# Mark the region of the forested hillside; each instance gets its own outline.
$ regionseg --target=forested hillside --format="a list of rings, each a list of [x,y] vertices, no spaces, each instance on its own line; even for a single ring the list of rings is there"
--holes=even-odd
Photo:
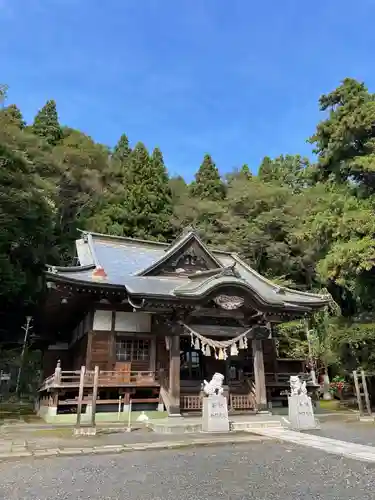
[[[375,326],[373,322],[375,233],[375,96],[362,83],[347,78],[338,88],[320,98],[321,121],[308,140],[315,146],[316,164],[296,154],[263,159],[260,165],[244,165],[222,178],[212,156],[206,154],[196,172],[195,181],[188,185],[182,177],[170,178],[160,148],[148,149],[141,141],[131,146],[125,132],[113,149],[99,143],[83,133],[59,122],[57,104],[50,99],[29,124],[25,123],[20,108],[7,101],[7,86],[1,86],[0,133],[0,255],[1,339],[9,339],[18,334],[23,316],[37,304],[43,290],[42,271],[45,263],[72,264],[72,241],[77,237],[77,228],[112,234],[169,241],[187,224],[196,226],[206,243],[237,252],[261,273],[278,282],[307,291],[327,288],[341,309],[341,316],[326,313],[315,319],[311,326],[315,334],[315,350],[328,362],[340,363],[345,369],[361,364],[365,367],[375,364]],[[300,325],[288,325],[282,329],[281,344],[289,355],[300,355],[306,348]]]

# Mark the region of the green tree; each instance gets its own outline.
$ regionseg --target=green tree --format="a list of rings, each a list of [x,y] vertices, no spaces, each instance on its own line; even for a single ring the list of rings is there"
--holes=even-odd
[[[375,189],[375,129],[374,125],[375,113],[375,95],[369,92],[364,83],[346,77],[338,88],[326,95],[322,95],[319,101],[321,111],[328,113],[328,117],[318,124],[315,134],[310,138],[310,142],[315,145],[315,151],[318,155],[318,163],[321,178],[325,179],[332,174],[339,183],[354,179],[366,191],[373,193]]]
[[[204,160],[195,176],[195,181],[191,185],[191,195],[202,199],[215,200],[222,200],[225,196],[225,186],[221,179],[219,172],[210,155],[206,154]]]
[[[0,119],[3,123],[3,125],[7,124],[16,126],[20,129],[24,129],[26,125],[21,112],[18,107],[14,104],[7,106],[0,110]]]
[[[77,235],[77,228],[85,229],[88,222],[93,216],[94,212],[106,196],[105,180],[108,170],[109,149],[104,146],[93,141],[90,137],[75,129],[64,128],[61,141],[53,150],[54,161],[60,165],[60,171],[55,181],[58,191],[58,197],[57,204],[58,208],[59,232],[58,238],[61,255],[68,263],[71,259],[72,243]]]
[[[248,165],[247,164],[243,164],[240,170],[240,174],[245,177],[245,178],[250,179],[252,178],[252,174],[250,169]]]
[[[172,207],[172,199],[168,176],[160,150],[156,148],[150,156],[146,148],[142,143],[138,143],[133,150],[129,158],[124,178],[124,183],[108,196],[107,200],[103,202],[100,209],[89,223],[89,227],[99,231],[108,232],[113,234],[144,238],[167,240],[173,236],[171,223]]]
[[[228,187],[232,182],[237,182],[235,181],[239,180],[247,182],[253,178],[253,176],[247,164],[244,164],[240,169],[236,168],[231,172],[225,175],[225,180]]]
[[[1,303],[9,304],[22,297],[23,301],[32,302],[36,293],[40,288],[42,271],[49,254],[48,249],[53,246],[54,236],[55,210],[43,191],[43,183],[35,173],[35,168],[24,156],[21,152],[17,151],[0,141],[0,222],[1,226],[0,247],[0,291]]]
[[[123,187],[126,182],[127,171],[131,153],[131,150],[127,136],[124,133],[120,138],[113,150],[108,161],[108,166],[105,175],[105,182],[109,189],[107,195],[113,199],[113,195],[120,194],[120,197],[123,190]],[[112,200],[116,203],[115,199]]]
[[[7,99],[8,89],[9,89],[8,85],[4,84],[0,84],[0,103],[1,107],[3,107]]]
[[[131,153],[131,150],[128,138],[124,133],[120,138],[113,151],[112,158],[113,160],[117,160],[120,164],[125,164],[129,158]]]
[[[173,203],[174,205],[182,198],[189,196],[189,191],[188,186],[183,177],[181,176],[178,176],[170,178],[169,183],[170,188],[172,196]]]
[[[307,169],[309,166],[309,160],[298,155],[281,155],[273,160],[268,157],[264,158],[259,168],[258,177],[264,182],[271,182],[289,187],[294,191],[300,191],[305,186]]]
[[[33,133],[42,137],[51,145],[54,146],[58,144],[62,138],[62,129],[59,123],[58,115],[55,100],[49,100],[37,114],[35,117],[32,127]]]

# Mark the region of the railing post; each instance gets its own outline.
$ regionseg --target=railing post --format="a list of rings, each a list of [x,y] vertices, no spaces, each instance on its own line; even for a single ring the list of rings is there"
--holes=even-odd
[[[361,395],[359,383],[357,371],[355,369],[353,372],[354,383],[356,392],[357,400],[359,411],[360,416],[362,416],[364,415],[364,411],[362,399],[362,395]]]
[[[59,360],[58,359],[54,374],[54,378],[53,383],[55,385],[60,385],[61,383],[61,361]]]
[[[96,404],[98,392],[99,372],[99,367],[95,365],[94,376],[93,384],[92,403],[92,407],[91,424],[93,428],[95,426],[96,408]]]
[[[371,405],[368,390],[367,386],[366,377],[364,370],[361,370],[361,375],[362,383],[364,394],[366,406],[366,409],[369,416],[371,416]]]
[[[81,421],[82,405],[84,389],[85,375],[85,366],[81,366],[80,376],[79,391],[77,405],[77,419],[76,426],[80,428]]]

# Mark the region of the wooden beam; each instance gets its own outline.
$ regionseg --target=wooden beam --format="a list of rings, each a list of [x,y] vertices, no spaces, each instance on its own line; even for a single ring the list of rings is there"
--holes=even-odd
[[[252,342],[253,356],[254,370],[255,388],[256,402],[258,411],[262,411],[267,410],[267,398],[264,366],[263,351],[262,340],[254,339]]]
[[[170,347],[169,352],[170,356],[169,377],[169,394],[172,401],[169,411],[171,415],[180,415],[180,335],[174,335],[170,337]]]
[[[237,310],[227,311],[223,309],[215,308],[206,308],[197,306],[195,310],[191,312],[189,316],[193,318],[200,317],[226,318],[244,319],[244,312]]]
[[[248,328],[240,326],[236,327],[229,326],[213,325],[203,325],[191,323],[187,325],[191,327],[191,328],[199,333],[204,336],[215,337],[235,337],[245,332]],[[184,335],[189,336],[190,334],[184,331]],[[251,338],[251,331],[248,335],[248,338]]]
[[[154,335],[151,340],[150,343],[150,359],[149,370],[153,372],[157,371],[156,370],[156,336]]]
[[[89,331],[87,335],[86,357],[85,364],[87,369],[89,370],[91,369],[92,351],[92,345],[93,335],[93,331]]]

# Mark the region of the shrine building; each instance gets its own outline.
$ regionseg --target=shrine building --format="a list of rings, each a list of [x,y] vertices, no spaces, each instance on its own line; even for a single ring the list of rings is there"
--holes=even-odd
[[[300,292],[274,284],[256,272],[236,254],[207,247],[190,227],[172,244],[84,232],[76,242],[76,267],[49,266],[46,272],[47,296],[38,329],[47,342],[43,357],[43,381],[39,390],[38,413],[48,421],[54,422],[60,415],[73,417],[76,411],[81,367],[85,367],[84,407],[90,401],[95,365],[100,368],[97,409],[110,419],[118,410],[127,411],[131,400],[133,410],[163,411],[171,415],[200,412],[202,407],[201,384],[217,371],[225,376],[225,391],[230,411],[257,412],[281,401],[291,374],[299,374],[304,370],[303,361],[278,359],[273,325],[305,317],[327,306],[331,300],[331,296]]]

